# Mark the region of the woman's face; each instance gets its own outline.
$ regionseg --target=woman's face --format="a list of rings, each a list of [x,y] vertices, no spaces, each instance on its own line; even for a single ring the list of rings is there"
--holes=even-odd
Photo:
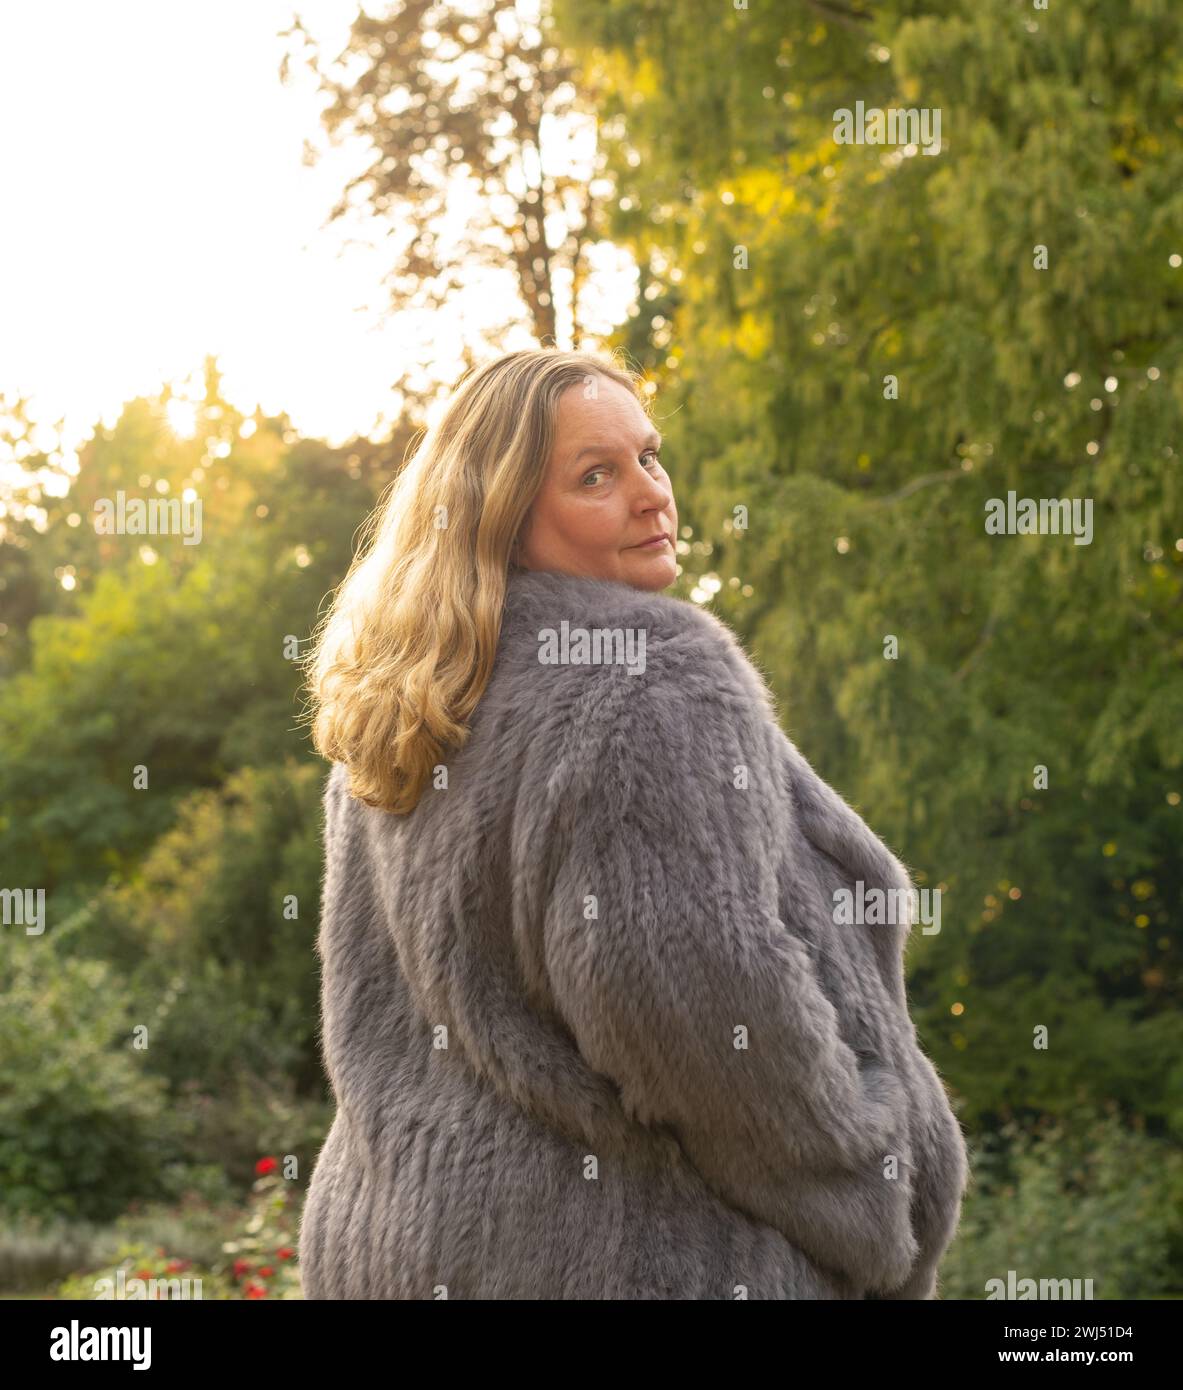
[[[554,441],[543,483],[521,530],[518,563],[524,568],[619,581],[640,589],[660,590],[676,579],[677,513],[669,478],[656,457],[661,439],[633,393],[616,382],[596,375],[587,387],[574,385],[560,396]]]

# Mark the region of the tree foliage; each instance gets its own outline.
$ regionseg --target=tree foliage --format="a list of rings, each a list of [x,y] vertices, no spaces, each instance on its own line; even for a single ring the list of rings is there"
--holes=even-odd
[[[750,6],[704,14],[689,0],[557,0],[560,27],[609,90],[602,109],[628,116],[608,162],[621,192],[608,229],[631,247],[669,307],[646,325],[679,508],[700,537],[686,564],[750,643],[782,698],[785,724],[820,770],[861,808],[929,888],[943,889],[943,931],[913,946],[911,983],[924,1038],[977,1121],[1012,1109],[1054,1110],[1079,1082],[1096,1096],[1117,1096],[1183,1136],[1179,955],[1183,602],[1180,471],[1183,149],[1177,104],[1183,16],[1158,0],[1114,10],[1097,2],[1039,10],[1007,0],[920,4]],[[1094,537],[987,534],[984,509],[1013,490],[1017,497],[1091,499]],[[940,110],[940,152],[836,142],[836,111],[877,108]],[[1037,1027],[1051,1030],[1047,1050],[1034,1047]]]
[[[403,0],[372,15],[359,7],[343,52],[326,61],[318,41],[297,16],[290,29],[280,74],[288,80],[295,60],[313,71],[328,102],[321,120],[334,143],[349,139],[367,148],[370,162],[348,182],[330,213],[330,223],[361,206],[378,218],[388,238],[399,237],[387,284],[395,307],[443,307],[456,290],[473,292],[483,277],[508,275],[525,305],[528,326],[538,341],[557,343],[556,291],[561,284],[574,303],[573,341],[581,337],[580,290],[590,269],[584,260],[597,189],[579,170],[577,129],[590,127],[594,104],[586,81],[554,38],[549,14],[536,16],[508,0],[480,0],[444,7],[432,0]]]

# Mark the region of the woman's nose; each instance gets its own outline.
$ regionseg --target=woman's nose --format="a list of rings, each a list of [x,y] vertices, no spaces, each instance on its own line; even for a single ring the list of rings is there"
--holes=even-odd
[[[672,489],[666,477],[655,477],[638,464],[642,476],[638,488],[640,497],[647,508],[665,509],[672,504]]]

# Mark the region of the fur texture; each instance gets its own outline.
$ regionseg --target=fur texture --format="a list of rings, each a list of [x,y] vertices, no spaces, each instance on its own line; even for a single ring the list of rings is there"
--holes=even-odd
[[[769,691],[726,625],[692,604],[609,581],[512,571],[495,669],[464,747],[409,817],[394,817],[351,798],[343,766],[334,766],[326,787],[326,871],[318,951],[323,965],[323,1050],[338,1109],[311,1178],[298,1247],[306,1296],[318,1298],[695,1299],[932,1298],[938,1262],[955,1229],[968,1172],[963,1135],[906,1010],[902,955],[909,924],[840,926],[832,920],[835,888],[910,888],[907,871],[840,796],[820,780],[776,723]],[[570,626],[644,631],[646,667],[539,663],[541,631]]]

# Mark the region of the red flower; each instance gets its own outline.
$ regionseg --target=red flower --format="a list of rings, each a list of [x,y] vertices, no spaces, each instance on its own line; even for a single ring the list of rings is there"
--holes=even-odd
[[[278,1258],[282,1260],[286,1260],[292,1258],[294,1252],[291,1248],[286,1246],[279,1249],[276,1253]]]
[[[179,1272],[188,1267],[190,1261],[174,1258],[169,1261],[165,1267],[165,1272],[170,1274]]]
[[[145,1269],[138,1271],[136,1278],[137,1277],[143,1280],[150,1280],[153,1276],[151,1269]]]
[[[253,1283],[247,1286],[246,1293],[246,1297],[249,1299],[265,1298],[267,1296],[266,1289],[259,1285]]]
[[[274,1157],[268,1156],[261,1159],[257,1162],[255,1170],[258,1175],[265,1175],[275,1170],[279,1166],[277,1161]]]
[[[274,1268],[269,1265],[264,1265],[257,1271],[261,1277],[271,1277],[275,1272]]]
[[[233,1266],[234,1274],[236,1278],[241,1278],[243,1274],[250,1270],[251,1267],[248,1261],[240,1257],[235,1260]]]

